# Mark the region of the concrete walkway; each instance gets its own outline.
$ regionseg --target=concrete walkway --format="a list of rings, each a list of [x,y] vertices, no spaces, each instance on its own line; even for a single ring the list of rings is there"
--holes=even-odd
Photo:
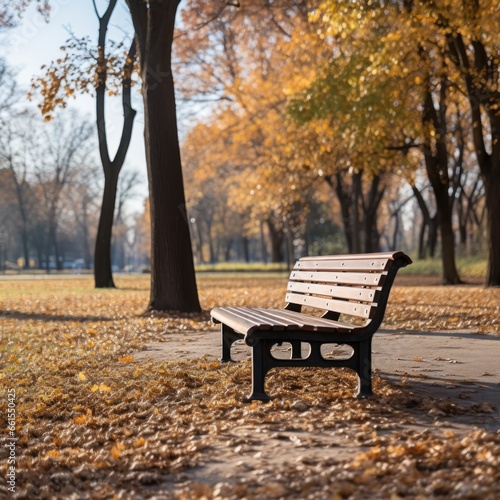
[[[492,431],[500,430],[500,336],[477,334],[462,330],[452,331],[419,332],[395,330],[382,330],[374,336],[373,349],[373,367],[385,378],[399,382],[404,379],[413,390],[422,395],[427,395],[434,398],[455,400],[461,404],[477,404],[488,410],[475,416],[464,415],[464,426],[477,425]],[[165,342],[149,344],[146,351],[136,353],[135,357],[138,361],[147,359],[162,360],[173,360],[198,357],[205,355],[218,359],[220,355],[220,334],[218,330],[206,332],[195,332],[191,331],[166,333]],[[250,357],[250,348],[242,343],[234,346],[235,358],[241,360]]]

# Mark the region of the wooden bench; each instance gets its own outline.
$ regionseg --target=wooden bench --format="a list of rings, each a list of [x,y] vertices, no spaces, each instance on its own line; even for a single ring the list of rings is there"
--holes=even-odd
[[[383,319],[390,291],[398,270],[412,263],[410,258],[402,252],[307,257],[298,260],[290,274],[286,296],[286,305],[284,309],[273,309],[238,307],[216,307],[211,312],[213,324],[221,324],[222,338],[222,362],[232,361],[231,346],[236,340],[243,339],[252,349],[252,391],[248,399],[267,401],[271,398],[266,394],[264,385],[267,372],[273,367],[349,367],[358,374],[358,398],[372,395],[371,366],[371,342]],[[346,359],[328,359],[321,350],[323,344],[345,344],[352,347],[352,356]],[[271,351],[274,345],[288,342],[292,346],[290,359],[278,359]],[[301,312],[303,305],[313,309],[308,314]],[[309,344],[309,352],[303,355],[303,347],[302,343]],[[320,310],[321,316],[316,315]]]

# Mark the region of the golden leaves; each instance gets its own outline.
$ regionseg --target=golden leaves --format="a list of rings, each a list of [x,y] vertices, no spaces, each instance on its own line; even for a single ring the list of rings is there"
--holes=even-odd
[[[84,424],[87,420],[87,416],[85,415],[80,415],[74,418],[73,417],[73,422],[78,425],[80,425]]]
[[[96,392],[98,391],[108,393],[111,391],[111,387],[110,387],[103,383],[99,384],[100,385],[95,384],[90,388],[91,392]]]
[[[132,356],[128,355],[129,356],[123,356],[117,359],[121,363],[130,363],[134,361],[134,358]]]
[[[465,495],[464,485],[473,482],[485,498],[499,496],[496,479],[500,473],[500,435],[482,431],[464,432],[458,427],[452,430],[442,424],[444,417],[453,424],[454,415],[484,416],[495,410],[489,405],[464,406],[434,399],[376,378],[376,399],[359,401],[352,398],[356,376],[344,370],[272,370],[267,384],[280,395],[268,404],[244,403],[251,370],[248,362],[226,365],[208,358],[170,362],[132,363],[133,352],[174,332],[211,330],[206,310],[222,303],[274,307],[282,307],[284,278],[236,277],[199,277],[200,296],[206,312],[192,315],[140,314],[147,299],[147,277],[116,278],[121,289],[113,290],[113,302],[106,293],[95,292],[91,278],[23,283],[0,281],[0,300],[4,310],[19,310],[18,318],[2,322],[2,329],[10,340],[9,353],[17,362],[8,364],[9,378],[0,380],[2,387],[9,383],[19,388],[18,424],[16,431],[23,445],[18,448],[19,491],[28,494],[29,477],[36,477],[36,484],[54,496],[61,496],[61,483],[66,485],[65,495],[81,496],[92,480],[97,491],[106,491],[111,470],[115,481],[108,495],[152,483],[158,496],[192,499],[195,491],[227,497],[290,497],[333,498],[348,494],[417,497]],[[405,329],[456,328],[455,318],[499,331],[498,290],[469,287],[466,295],[461,288],[395,286],[388,311],[391,321]],[[241,481],[227,481],[222,476],[215,486],[198,487],[191,480],[168,491],[160,479],[212,460],[212,456],[241,475]],[[88,349],[89,337],[97,348]],[[423,432],[421,423],[431,426]],[[434,408],[439,415],[428,414]]]

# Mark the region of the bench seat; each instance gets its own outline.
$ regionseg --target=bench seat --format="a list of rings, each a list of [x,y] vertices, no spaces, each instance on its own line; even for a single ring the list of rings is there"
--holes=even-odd
[[[214,309],[210,312],[214,322],[224,323],[231,328],[243,334],[248,338],[252,337],[254,332],[259,330],[268,331],[292,331],[337,332],[350,333],[358,327],[346,322],[330,320],[325,318],[310,315],[284,309],[271,309],[239,307],[219,307]]]

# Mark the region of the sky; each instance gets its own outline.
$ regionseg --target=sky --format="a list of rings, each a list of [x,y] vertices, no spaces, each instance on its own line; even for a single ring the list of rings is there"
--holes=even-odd
[[[97,40],[98,22],[91,0],[51,0],[51,14],[48,24],[32,5],[25,13],[17,26],[0,35],[0,48],[9,66],[15,70],[18,84],[23,91],[23,97],[30,89],[30,83],[33,77],[42,75],[41,66],[61,57],[61,47],[69,37],[69,30],[80,36],[88,35],[93,40]],[[134,106],[138,112],[135,120],[132,141],[123,170],[137,170],[140,174],[141,184],[137,189],[137,196],[130,202],[130,209],[135,212],[142,211],[144,199],[147,195],[147,177],[144,152],[142,102],[136,92]],[[111,155],[113,156],[118,144],[122,123],[121,97],[111,98],[107,97],[107,125],[110,142]],[[133,31],[128,12],[123,1],[119,1],[111,20],[108,38],[123,39],[124,33],[130,37]],[[95,121],[95,104],[92,96],[85,95],[69,101],[68,107],[76,109],[91,121]],[[108,1],[96,1],[102,15]],[[36,102],[26,103],[36,109]],[[64,109],[59,113],[68,113]]]

